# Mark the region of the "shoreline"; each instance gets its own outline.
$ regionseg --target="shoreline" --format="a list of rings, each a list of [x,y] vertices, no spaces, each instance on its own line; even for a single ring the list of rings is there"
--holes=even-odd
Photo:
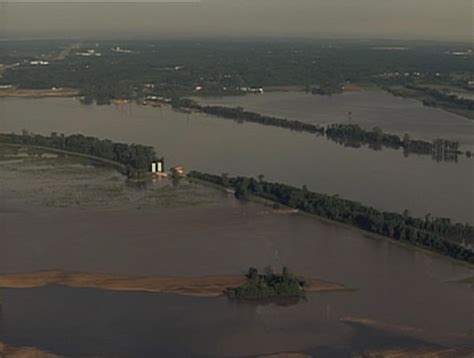
[[[334,220],[293,208],[267,198],[264,198],[253,194],[249,194],[248,201],[268,207],[272,207],[276,204],[279,209],[273,209],[275,213],[282,212],[286,214],[300,215],[321,221],[321,223],[335,225],[341,228],[343,228],[360,233],[367,238],[375,240],[384,240],[408,249],[419,251],[433,257],[444,258],[450,260],[452,263],[472,269],[474,268],[474,264],[466,261],[462,260],[434,251],[422,246],[413,244],[399,240],[373,232],[365,230],[356,226],[346,223]],[[202,185],[206,185],[218,189],[230,195],[234,195],[235,190],[203,179],[188,176],[187,179]]]
[[[16,289],[45,287],[49,285],[57,285],[74,288],[90,288],[126,292],[130,291],[141,292],[176,294],[187,296],[204,297],[220,297],[225,295],[224,291],[228,288],[239,287],[247,282],[247,277],[243,275],[228,275],[176,277],[168,276],[133,276],[117,274],[97,273],[69,273],[62,271],[41,271],[29,273],[0,274],[0,288]],[[317,279],[305,278],[305,292],[309,293],[352,290],[341,284]]]

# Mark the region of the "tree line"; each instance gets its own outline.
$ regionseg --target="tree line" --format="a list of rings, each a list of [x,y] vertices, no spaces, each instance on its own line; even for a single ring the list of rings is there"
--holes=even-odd
[[[201,106],[196,101],[189,99],[181,99],[179,100],[173,100],[172,105],[176,108],[187,108],[201,111],[207,114],[217,116],[222,118],[235,120],[240,123],[247,122],[256,123],[268,126],[274,126],[297,131],[303,131],[311,133],[315,133],[324,134],[324,127],[321,126],[303,122],[296,120],[291,120],[269,116],[262,115],[258,113],[246,111],[241,107],[209,106]]]
[[[147,171],[151,164],[157,157],[155,150],[152,146],[146,146],[138,144],[130,144],[114,142],[110,140],[76,134],[68,136],[54,132],[49,136],[30,133],[24,130],[22,134],[8,134],[0,133],[0,142],[14,144],[33,145],[74,152],[98,157],[118,162],[126,166],[128,175],[132,177],[138,177],[142,176],[144,171]]]
[[[374,208],[352,201],[333,196],[311,192],[306,187],[298,188],[288,185],[264,181],[262,177],[257,179],[246,177],[235,177],[231,178],[226,175],[221,176],[193,171],[187,175],[191,178],[195,178],[234,189],[236,198],[243,200],[247,200],[254,196],[270,200],[276,203],[346,224],[400,241],[409,243],[460,260],[474,264],[474,252],[469,247],[455,241],[466,240],[471,243],[474,239],[474,227],[468,224],[454,223],[448,218],[433,218],[428,214],[423,219],[410,216],[407,210],[403,214],[380,211]]]
[[[372,149],[378,150],[384,147],[395,149],[403,148],[403,152],[407,156],[411,153],[427,155],[432,155],[433,159],[438,161],[445,160],[447,161],[452,160],[456,161],[458,157],[462,153],[459,149],[459,142],[438,138],[430,142],[422,140],[413,139],[406,133],[402,139],[400,136],[383,132],[381,128],[375,127],[371,130],[362,129],[358,124],[331,124],[324,130],[327,138],[341,145],[352,147],[358,147],[365,145]]]
[[[239,123],[247,122],[256,123],[269,126],[274,126],[297,131],[302,131],[320,135],[325,135],[329,140],[344,146],[357,148],[367,144],[370,149],[379,150],[383,147],[391,148],[397,150],[402,148],[406,157],[411,153],[428,155],[432,155],[433,159],[439,161],[443,160],[447,161],[452,160],[457,161],[458,155],[462,154],[459,150],[459,142],[442,139],[436,139],[431,142],[413,139],[406,133],[402,140],[398,135],[386,133],[379,127],[375,127],[371,130],[362,129],[358,124],[332,124],[326,127],[309,123],[301,122],[301,121],[262,115],[254,112],[246,111],[240,107],[212,106],[202,106],[194,100],[187,98],[173,98],[171,103],[174,108],[185,108],[199,111],[222,118],[235,120]]]
[[[474,101],[469,99],[460,97],[454,94],[447,93],[431,88],[423,86],[411,85],[407,85],[406,87],[413,90],[422,92],[431,97],[423,100],[423,104],[427,106],[443,106],[453,108],[469,110],[474,110]]]

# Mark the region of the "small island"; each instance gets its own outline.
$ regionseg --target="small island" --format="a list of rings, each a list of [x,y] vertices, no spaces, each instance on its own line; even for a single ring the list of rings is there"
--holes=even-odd
[[[229,298],[234,299],[255,300],[277,298],[285,298],[304,297],[305,293],[305,281],[296,277],[290,273],[287,267],[283,267],[281,274],[274,273],[270,271],[264,274],[259,274],[257,269],[253,267],[249,269],[247,276],[247,281],[244,285],[234,288],[229,288],[224,292]]]

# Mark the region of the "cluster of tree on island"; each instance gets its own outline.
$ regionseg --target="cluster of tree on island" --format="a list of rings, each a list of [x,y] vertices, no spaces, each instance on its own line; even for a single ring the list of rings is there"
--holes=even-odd
[[[234,189],[236,198],[247,200],[253,196],[260,197],[282,205],[320,216],[325,218],[354,226],[367,231],[375,233],[418,246],[470,263],[474,263],[474,254],[472,247],[474,240],[474,227],[468,224],[453,223],[447,218],[432,218],[429,214],[423,219],[410,216],[406,210],[403,214],[380,211],[353,201],[343,199],[337,196],[332,196],[309,191],[306,187],[298,188],[288,185],[264,181],[262,176],[258,179],[243,177],[230,178],[226,175],[215,175],[193,171],[188,174],[188,178],[194,178]]]
[[[397,135],[385,133],[378,127],[368,130],[362,128],[356,124],[332,124],[326,127],[315,124],[263,115],[257,113],[246,111],[239,107],[211,106],[202,106],[193,99],[185,98],[174,98],[172,104],[174,108],[183,108],[200,111],[205,113],[227,119],[235,120],[239,123],[248,122],[271,126],[274,126],[297,131],[302,131],[320,135],[325,135],[330,140],[341,145],[358,148],[364,145],[368,145],[370,149],[379,150],[383,147],[397,149],[402,148],[406,157],[411,153],[432,155],[434,160],[456,161],[460,153],[458,142],[442,139],[436,139],[431,142],[420,140],[411,139],[407,133],[402,139]],[[465,154],[470,157],[470,152]]]
[[[79,153],[97,157],[117,162],[123,165],[128,176],[132,178],[141,178],[149,169],[151,162],[157,159],[155,149],[151,146],[147,146],[136,144],[117,143],[107,139],[103,140],[95,137],[76,134],[67,136],[53,132],[50,136],[46,136],[30,133],[25,130],[21,134],[9,133],[11,134],[0,133],[0,142],[12,144],[17,144],[39,146]]]
[[[229,288],[224,292],[229,298],[247,300],[256,300],[274,298],[283,298],[304,297],[304,280],[298,278],[291,274],[287,267],[283,267],[281,274],[274,273],[272,270],[267,270],[267,272],[263,274],[259,274],[258,270],[253,267],[249,269],[247,276],[248,281],[242,286],[235,288]]]

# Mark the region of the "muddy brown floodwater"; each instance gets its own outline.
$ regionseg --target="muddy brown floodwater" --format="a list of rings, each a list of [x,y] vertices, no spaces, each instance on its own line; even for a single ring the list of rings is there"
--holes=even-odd
[[[286,352],[297,352],[319,356],[345,357],[362,350],[459,349],[470,352],[474,349],[474,340],[472,335],[473,291],[469,285],[451,282],[474,275],[473,268],[460,265],[448,259],[372,237],[355,230],[299,214],[282,213],[254,203],[242,203],[219,191],[182,181],[177,187],[168,181],[158,181],[142,187],[129,186],[112,170],[94,167],[68,158],[32,157],[27,154],[3,153],[0,175],[2,196],[0,207],[0,274],[54,270],[139,276],[178,276],[241,275],[251,266],[280,268],[285,265],[298,274],[338,283],[358,290],[310,294],[304,301],[279,303],[235,303],[223,298],[190,297],[161,293],[119,292],[90,288],[75,288],[52,285],[37,288],[1,289],[0,341],[16,347],[32,347],[62,355],[73,356],[248,356]]]

